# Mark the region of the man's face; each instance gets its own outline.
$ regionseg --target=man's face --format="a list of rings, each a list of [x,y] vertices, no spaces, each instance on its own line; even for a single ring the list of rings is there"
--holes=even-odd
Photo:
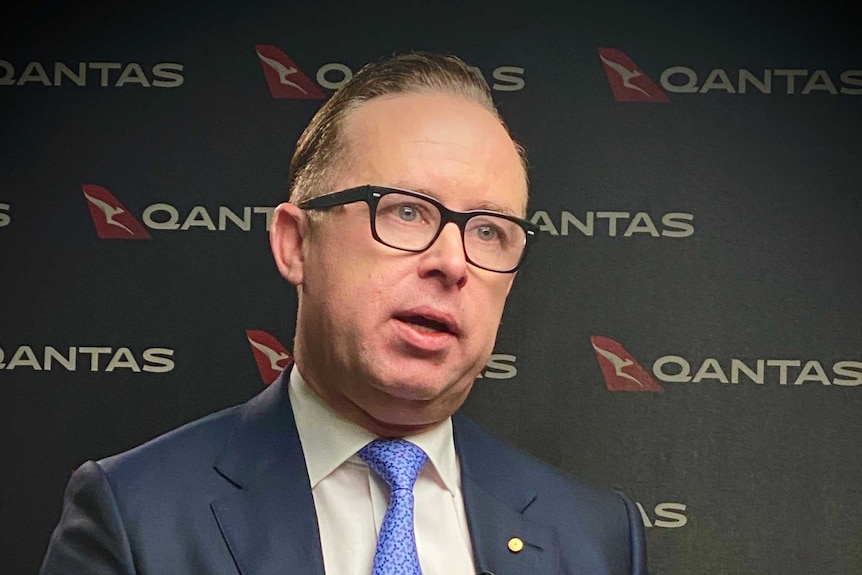
[[[381,434],[408,431],[443,420],[461,405],[493,349],[499,322],[514,276],[482,270],[466,263],[460,231],[455,224],[447,224],[433,245],[422,254],[399,251],[376,242],[371,235],[368,206],[360,201],[326,213],[311,233],[304,236],[300,304],[297,328],[297,366],[312,387],[339,412]],[[331,192],[370,183],[428,193],[453,210],[490,209],[523,216],[526,202],[525,175],[515,146],[498,121],[478,104],[452,94],[399,94],[376,98],[362,105],[348,117],[345,128],[349,159],[334,180]]]

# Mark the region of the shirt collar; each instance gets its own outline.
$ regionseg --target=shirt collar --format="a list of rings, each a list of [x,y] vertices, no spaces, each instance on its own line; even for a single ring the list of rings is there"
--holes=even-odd
[[[368,443],[377,438],[374,434],[337,413],[312,390],[294,365],[290,373],[289,386],[289,395],[312,489],[321,481]],[[453,494],[460,492],[460,472],[454,447],[451,417],[423,432],[403,438],[423,449],[446,488]]]

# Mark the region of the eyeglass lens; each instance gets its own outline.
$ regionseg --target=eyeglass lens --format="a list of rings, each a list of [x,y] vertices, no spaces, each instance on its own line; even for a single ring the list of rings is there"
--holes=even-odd
[[[404,194],[390,193],[379,198],[375,216],[376,231],[381,241],[395,248],[417,251],[425,250],[434,240],[441,226],[441,213],[436,206],[420,198]],[[517,223],[501,217],[485,214],[478,214],[467,221],[463,231],[464,246],[467,258],[475,264],[489,269],[502,271],[510,269],[518,263],[524,249],[526,232]]]

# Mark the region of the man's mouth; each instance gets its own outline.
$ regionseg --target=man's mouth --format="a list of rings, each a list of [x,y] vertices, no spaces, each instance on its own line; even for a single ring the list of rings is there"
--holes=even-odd
[[[395,319],[407,324],[421,333],[436,334],[447,334],[458,336],[460,332],[456,320],[448,314],[428,307],[423,306],[403,311],[395,315]]]
[[[436,320],[427,316],[417,315],[406,315],[397,317],[401,321],[407,323],[421,331],[429,333],[453,333],[452,329],[445,322]]]

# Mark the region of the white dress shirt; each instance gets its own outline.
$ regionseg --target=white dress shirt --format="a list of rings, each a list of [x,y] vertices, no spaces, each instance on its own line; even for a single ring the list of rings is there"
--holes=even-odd
[[[378,534],[389,500],[389,486],[355,454],[376,436],[333,411],[308,385],[294,365],[290,375],[289,394],[309,476],[318,522],[325,570],[328,575],[370,575]],[[417,550],[424,575],[475,575],[472,552],[460,484],[460,468],[454,448],[451,418],[422,433],[404,438],[422,448],[429,457],[414,486],[415,507],[414,512]]]

